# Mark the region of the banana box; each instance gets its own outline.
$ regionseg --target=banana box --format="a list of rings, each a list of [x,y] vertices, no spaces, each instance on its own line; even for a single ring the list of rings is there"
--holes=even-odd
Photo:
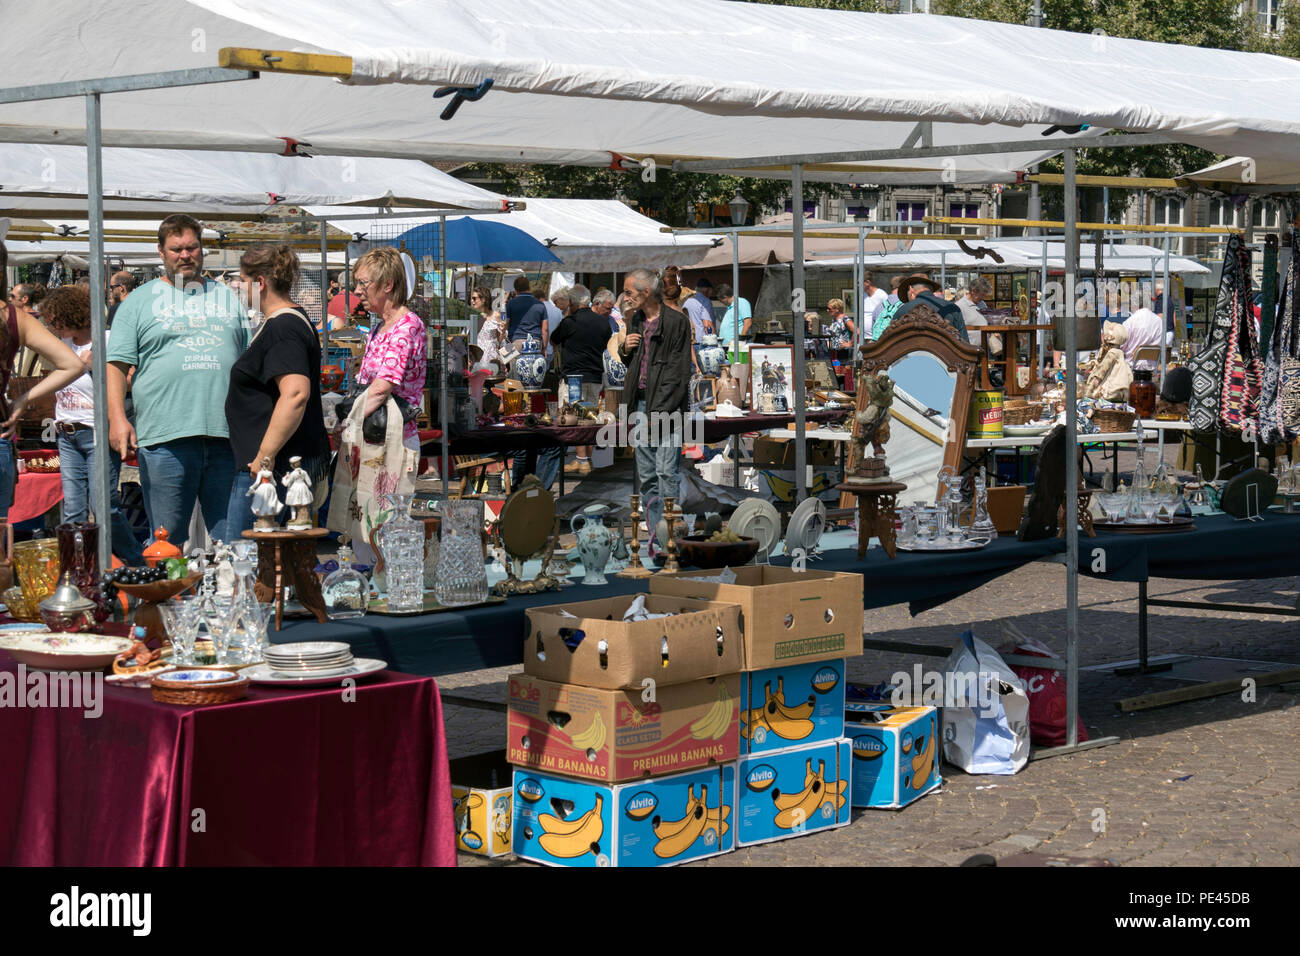
[[[739,754],[739,700],[741,675],[734,674],[660,687],[651,682],[643,689],[631,690],[593,688],[552,682],[517,673],[508,681],[508,760],[516,766],[608,783],[617,783],[734,761]]]
[[[738,763],[736,787],[736,840],[739,847],[797,837],[813,832],[845,826],[851,822],[851,797],[852,783],[850,745],[848,740],[840,739],[787,750],[744,757]]]
[[[623,688],[641,690],[645,679],[650,677],[660,686],[739,672],[743,667],[743,641],[740,630],[740,609],[733,605],[714,604],[677,597],[640,594],[526,609],[527,625],[523,657],[525,674],[556,682],[611,689]],[[641,621],[623,621],[624,612],[640,597],[649,612],[672,615]]]
[[[852,742],[853,806],[881,808],[900,808],[939,787],[942,782],[939,766],[939,729],[938,710],[933,707],[896,707],[891,704],[869,703],[851,703],[845,715],[844,735]]]
[[[456,844],[458,850],[489,857],[505,856],[512,852],[512,789],[513,769],[505,759],[504,750],[449,760],[452,798],[457,837]]]
[[[808,570],[799,572],[786,567],[759,565],[734,568],[735,582],[727,584],[717,582],[718,570],[666,574],[661,571],[650,579],[651,593],[740,605],[745,654],[744,670],[756,670],[775,666],[859,656],[863,651],[862,632],[864,601],[864,579],[862,574]]]
[[[515,846],[517,855],[542,864],[577,867],[647,867],[673,865],[731,852],[735,848],[734,811],[735,763],[610,787],[516,768],[514,776]]]
[[[845,660],[787,665],[741,674],[741,753],[754,753],[786,749],[842,737],[845,717]]]

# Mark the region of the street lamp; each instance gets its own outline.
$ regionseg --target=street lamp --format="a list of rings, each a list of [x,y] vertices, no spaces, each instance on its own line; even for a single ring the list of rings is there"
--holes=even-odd
[[[736,188],[734,197],[729,204],[732,226],[738,226],[743,225],[747,216],[750,204],[742,197],[738,188]]]

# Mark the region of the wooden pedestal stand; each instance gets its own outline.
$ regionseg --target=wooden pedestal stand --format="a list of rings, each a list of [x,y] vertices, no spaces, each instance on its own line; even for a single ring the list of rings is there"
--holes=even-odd
[[[300,603],[315,616],[320,624],[327,621],[319,580],[314,570],[317,564],[315,541],[329,533],[325,528],[312,528],[300,531],[242,532],[243,537],[259,543],[258,579],[254,590],[259,601],[275,600],[275,630],[282,628],[285,584],[293,586]]]
[[[870,484],[845,482],[837,485],[837,490],[855,495],[858,500],[858,550],[857,555],[860,559],[864,557],[871,537],[878,537],[887,555],[893,559],[897,553],[895,527],[897,495],[906,489],[907,485],[897,482],[886,482]]]

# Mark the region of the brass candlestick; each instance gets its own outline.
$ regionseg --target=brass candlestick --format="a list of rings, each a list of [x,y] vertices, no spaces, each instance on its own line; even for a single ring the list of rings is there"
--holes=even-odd
[[[667,557],[661,570],[668,573],[678,573],[680,569],[677,558],[677,552],[676,539],[674,534],[676,520],[681,516],[676,510],[676,502],[674,497],[666,496],[663,515],[666,527],[666,541],[665,546]]]
[[[615,576],[627,579],[636,579],[650,577],[653,573],[643,565],[640,554],[639,535],[639,525],[642,514],[640,510],[640,495],[632,494],[630,499],[631,505],[630,520],[632,535],[630,559],[628,566],[620,571],[616,572]]]

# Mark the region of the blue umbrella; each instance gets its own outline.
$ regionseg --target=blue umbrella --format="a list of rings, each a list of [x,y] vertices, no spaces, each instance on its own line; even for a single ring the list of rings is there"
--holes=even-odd
[[[562,261],[545,246],[522,230],[505,223],[464,217],[446,221],[447,241],[447,263],[485,266]],[[395,244],[404,244],[406,249],[417,261],[426,255],[439,259],[439,231],[437,221],[432,221],[410,229],[393,240]]]

